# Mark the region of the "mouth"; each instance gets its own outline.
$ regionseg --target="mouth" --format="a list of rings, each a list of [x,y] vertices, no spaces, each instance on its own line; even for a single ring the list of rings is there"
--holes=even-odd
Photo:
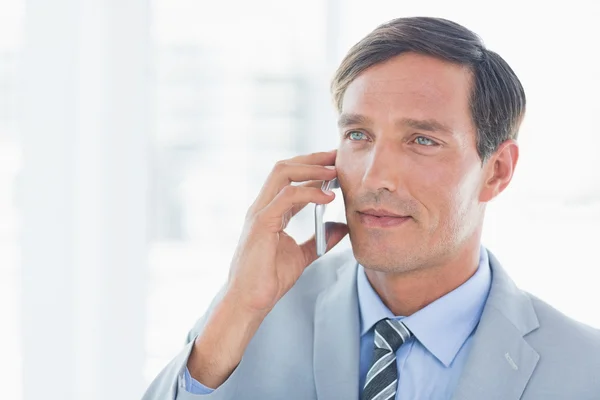
[[[412,217],[403,215],[384,209],[365,209],[357,212],[361,224],[370,228],[389,228],[398,226],[408,221]]]

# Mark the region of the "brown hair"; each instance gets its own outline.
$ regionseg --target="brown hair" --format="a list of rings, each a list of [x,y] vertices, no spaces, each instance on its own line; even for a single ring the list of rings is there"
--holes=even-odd
[[[411,17],[395,19],[379,26],[351,48],[336,72],[331,84],[331,89],[338,112],[341,112],[344,93],[352,81],[367,68],[386,61],[405,52],[414,52],[435,57],[469,67],[473,75],[473,86],[470,101],[471,112],[477,131],[477,148],[480,158],[484,161],[497,150],[500,144],[506,140],[517,138],[519,127],[525,112],[526,100],[524,90],[517,76],[506,62],[496,53],[486,49],[481,39],[470,30],[454,22],[442,18],[422,17]]]

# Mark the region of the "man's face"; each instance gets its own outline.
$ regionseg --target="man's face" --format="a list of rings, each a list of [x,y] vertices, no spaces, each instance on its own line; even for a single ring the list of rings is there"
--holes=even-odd
[[[485,173],[476,149],[476,132],[469,106],[472,78],[468,68],[414,53],[405,53],[386,62],[367,69],[350,84],[344,95],[339,131],[341,139],[336,160],[339,182],[343,192],[352,246],[357,260],[366,267],[383,271],[398,272],[413,270],[440,262],[456,253],[462,244],[475,236],[482,225],[484,206],[479,197]]]

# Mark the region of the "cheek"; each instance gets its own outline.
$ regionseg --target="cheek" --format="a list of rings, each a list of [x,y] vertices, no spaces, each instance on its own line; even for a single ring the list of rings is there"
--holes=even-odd
[[[472,189],[473,185],[470,177],[465,177],[460,168],[440,164],[437,166],[431,166],[425,169],[419,168],[413,172],[411,180],[414,185],[415,195],[427,210],[428,218],[433,226],[432,229],[439,225],[453,225],[465,215],[465,210],[470,206],[473,193]]]
[[[478,176],[477,171],[456,168],[453,173],[451,169],[437,184],[437,193],[439,216],[439,224],[458,234],[462,227],[470,226],[469,221],[472,209],[474,210],[477,198],[477,182]]]
[[[364,170],[362,160],[343,146],[339,146],[335,163],[337,172],[338,180],[345,192],[350,192],[355,188],[361,185],[360,184]]]

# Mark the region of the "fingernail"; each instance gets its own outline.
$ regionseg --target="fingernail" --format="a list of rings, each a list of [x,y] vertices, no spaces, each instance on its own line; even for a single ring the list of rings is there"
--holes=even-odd
[[[325,166],[325,168],[333,170],[335,169],[335,166],[333,166],[327,165],[329,166]]]
[[[323,192],[329,196],[333,196],[334,195],[333,191],[329,190],[323,190]]]

